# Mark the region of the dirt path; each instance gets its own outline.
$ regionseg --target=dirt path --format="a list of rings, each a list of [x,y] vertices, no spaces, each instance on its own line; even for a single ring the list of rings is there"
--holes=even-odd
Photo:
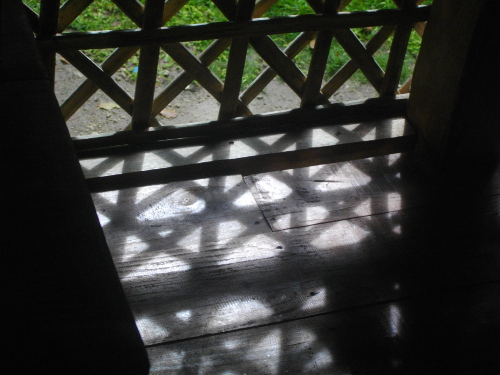
[[[74,136],[112,132],[123,130],[129,123],[131,117],[124,111],[115,105],[112,100],[101,91],[97,91],[67,122],[70,134]],[[197,84],[193,83],[186,89],[171,103],[166,108],[168,118],[161,116],[156,117],[163,126],[215,120],[219,110],[219,104],[210,94]],[[296,94],[285,84],[276,79],[249,106],[253,113],[257,114],[291,109],[299,106],[300,101]],[[55,92],[60,104],[85,80],[84,76],[70,65],[62,62],[59,58],[57,63]],[[347,83],[333,98],[334,102],[348,101],[363,98],[375,97],[375,92],[371,86],[357,83]],[[130,80],[125,73],[118,71],[114,76],[118,83],[133,97],[135,88],[135,82]],[[162,91],[169,81],[163,77],[163,81],[159,82],[156,95]],[[175,77],[175,71],[169,75],[169,79]]]

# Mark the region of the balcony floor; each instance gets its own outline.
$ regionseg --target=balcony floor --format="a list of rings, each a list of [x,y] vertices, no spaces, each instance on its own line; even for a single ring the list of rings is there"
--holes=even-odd
[[[93,199],[123,286],[149,354],[152,374],[289,374],[496,373],[500,367],[500,322],[498,306],[500,302],[500,175],[498,171],[490,181],[478,183],[445,183],[443,179],[426,177],[411,161],[411,156],[396,155],[248,176],[233,176],[181,182],[93,194]]]

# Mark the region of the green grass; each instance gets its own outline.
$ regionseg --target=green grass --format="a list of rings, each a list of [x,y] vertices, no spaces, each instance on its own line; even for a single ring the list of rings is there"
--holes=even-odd
[[[129,19],[109,0],[95,0],[70,26],[67,31],[76,31],[80,32],[100,30],[129,29],[138,27]],[[167,26],[225,21],[226,19],[212,2],[208,0],[191,0],[168,22]],[[305,14],[314,13],[305,0],[279,0],[263,17],[275,17],[287,15]],[[332,76],[349,58],[340,45],[333,40],[325,74],[326,79]],[[243,80],[244,88],[255,79],[265,66],[265,62],[250,48]],[[343,11],[355,11],[373,9],[390,9],[397,8],[392,0],[353,0]],[[405,81],[411,74],[420,46],[420,38],[414,31],[411,36],[402,75],[401,82]],[[227,49],[210,67],[213,72],[223,80],[225,76],[229,53]],[[294,60],[299,68],[306,74],[313,52],[313,48],[305,48]],[[373,56],[384,70],[387,62],[391,39]],[[270,36],[280,48],[284,48],[299,34],[283,34]],[[86,54],[99,64],[110,55],[111,50],[86,50]],[[159,76],[175,67],[175,63],[164,53],[162,53],[159,68]],[[211,41],[194,41],[186,44],[196,56],[207,48]],[[373,35],[378,28],[374,28],[371,32],[364,29],[357,29],[353,30],[360,40],[365,44]],[[138,54],[126,64],[126,72],[132,79],[136,77],[135,69],[138,62]],[[25,0],[35,11],[39,11],[39,0]],[[363,82],[367,79],[359,71],[355,76],[356,80]],[[426,0],[423,4],[429,4],[433,0]]]

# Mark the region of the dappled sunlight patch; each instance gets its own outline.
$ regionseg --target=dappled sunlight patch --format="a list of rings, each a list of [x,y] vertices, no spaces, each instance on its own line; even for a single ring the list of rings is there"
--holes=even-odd
[[[184,322],[189,322],[192,316],[192,311],[190,310],[184,310],[176,313],[175,316],[180,320]]]
[[[401,158],[401,154],[399,153],[395,154],[391,154],[386,156],[388,162],[388,166],[392,166],[393,165]]]
[[[369,198],[365,200],[364,200],[356,205],[355,209],[352,211],[358,216],[368,216],[372,214],[372,200],[373,199]]]
[[[98,211],[96,212],[101,226],[103,227],[109,223],[110,221],[110,219],[102,213]]]
[[[218,238],[219,243],[224,244],[233,239],[239,236],[247,230],[247,226],[242,224],[239,220],[232,220],[230,221],[224,221],[217,224],[217,228]]]
[[[112,204],[116,204],[118,201],[118,197],[120,192],[119,190],[115,190],[113,191],[103,192],[99,193],[95,193],[98,197],[105,200],[109,203]]]
[[[209,329],[224,327],[239,326],[248,324],[248,317],[251,316],[253,321],[267,318],[273,314],[273,310],[259,301],[250,299],[251,300],[247,300],[243,299],[233,301],[225,304],[217,309],[207,323]]]
[[[144,158],[142,166],[142,170],[146,170],[162,168],[172,166],[172,163],[169,162],[155,153],[153,152],[146,152],[143,154]]]
[[[332,365],[334,361],[333,362],[333,357],[329,350],[324,348],[312,354],[311,360],[304,365],[302,373],[308,373],[314,371],[320,370]]]
[[[394,192],[390,192],[388,193],[387,194],[387,207],[388,211],[398,211],[402,209],[402,199],[401,194]]]
[[[228,247],[228,251],[221,255],[221,257],[217,263],[218,265],[222,265],[249,261],[260,260],[274,257],[278,254],[284,251],[284,244],[276,239],[270,236],[262,234],[263,235],[256,235],[238,239],[238,246],[234,247],[232,246]]]
[[[304,211],[305,219],[306,223],[310,223],[315,222],[322,221],[325,219],[329,216],[329,212],[325,207],[321,206],[312,206],[310,207],[306,207]]]
[[[123,280],[141,277],[149,277],[178,272],[182,272],[191,269],[190,264],[175,257],[167,254],[161,254],[149,259],[144,257],[141,259],[141,263],[132,268],[130,272],[125,274],[122,278]]]
[[[194,252],[200,252],[203,246],[202,239],[203,233],[203,229],[201,226],[195,228],[190,232],[186,235],[176,242],[176,244],[184,249],[184,250]]]
[[[181,188],[172,192],[162,199],[154,204],[150,204],[149,207],[139,214],[137,219],[141,221],[152,220],[150,221],[166,219],[173,216],[184,214],[197,214],[204,210],[206,206],[206,202],[200,189],[192,188]]]
[[[135,203],[137,204],[141,202],[145,199],[165,188],[165,185],[149,185],[151,186],[141,187],[136,189],[135,192]]]
[[[388,330],[388,336],[391,337],[396,337],[400,335],[401,325],[401,312],[399,306],[393,303],[388,306],[388,324],[389,322]]]
[[[339,221],[331,224],[315,238],[311,241],[311,245],[320,250],[332,249],[332,250],[338,247],[351,245],[362,242],[367,237],[370,235],[370,231],[364,228],[358,226],[349,221]]]
[[[314,128],[316,129],[312,129],[312,142],[311,147],[322,147],[324,146],[337,144],[339,141],[339,139],[324,130],[319,128]]]
[[[169,337],[169,332],[166,328],[155,323],[153,320],[146,317],[140,317],[136,319],[136,324],[142,337],[148,337],[154,338],[155,341],[159,342],[163,341]]]
[[[281,329],[272,329],[269,333],[256,343],[250,351],[245,356],[245,360],[252,361],[255,365],[263,374],[275,375],[279,374],[281,352],[283,343],[283,334]],[[262,348],[266,348],[265,352],[262,351]]]
[[[187,158],[191,156],[195,153],[199,151],[206,146],[191,146],[193,147],[189,147],[177,148],[176,147],[175,152],[181,156]]]
[[[305,310],[308,311],[313,310],[317,310],[321,309],[325,307],[327,302],[327,292],[328,292],[326,288],[322,287],[310,293],[308,297],[301,308],[301,310]]]
[[[137,256],[137,254],[143,252],[149,248],[149,245],[141,240],[140,238],[134,235],[128,235],[125,241],[122,246],[120,253],[121,253],[121,261],[127,261],[131,258]]]

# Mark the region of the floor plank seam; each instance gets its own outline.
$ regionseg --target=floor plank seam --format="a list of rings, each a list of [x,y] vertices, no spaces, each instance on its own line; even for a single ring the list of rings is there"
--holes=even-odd
[[[443,295],[461,290],[480,288],[486,286],[500,284],[500,278],[498,279],[468,285],[464,285],[425,293],[424,292],[399,298],[392,299],[360,305],[343,308],[336,310],[327,311],[293,318],[285,319],[279,321],[262,324],[219,332],[195,336],[159,343],[145,345],[146,348],[151,348],[170,345],[173,345],[184,342],[212,337],[215,337],[239,332],[250,331],[250,330],[276,326],[287,323],[296,322],[308,319],[334,314],[345,313],[351,311],[355,311],[360,309],[369,308],[406,301],[414,300],[419,298]]]

